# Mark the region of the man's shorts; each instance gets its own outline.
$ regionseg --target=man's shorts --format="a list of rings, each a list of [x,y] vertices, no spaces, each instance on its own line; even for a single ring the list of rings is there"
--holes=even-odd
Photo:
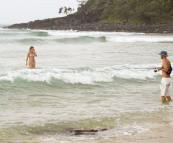
[[[169,91],[170,84],[171,82],[171,78],[162,78],[160,87],[161,91],[161,96],[170,96]]]

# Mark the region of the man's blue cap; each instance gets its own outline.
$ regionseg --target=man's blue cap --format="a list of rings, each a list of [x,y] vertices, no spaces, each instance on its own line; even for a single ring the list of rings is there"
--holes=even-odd
[[[158,54],[160,55],[164,55],[162,56],[168,57],[167,51],[162,51]]]

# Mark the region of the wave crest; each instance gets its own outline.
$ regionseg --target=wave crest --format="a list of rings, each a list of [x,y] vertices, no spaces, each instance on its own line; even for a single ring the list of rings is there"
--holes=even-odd
[[[32,69],[34,70],[29,69],[25,69],[13,71],[8,71],[5,75],[1,75],[0,77],[0,81],[6,81],[15,82],[15,80],[23,80],[26,82],[46,82],[50,84],[52,80],[56,80],[66,82],[64,83],[77,84],[85,84],[89,85],[94,84],[98,82],[112,82],[117,79],[115,78],[124,79],[128,79],[126,80],[134,79],[145,80],[149,78],[149,79],[156,78],[154,77],[158,75],[152,71],[154,70],[152,69],[144,69],[146,68],[135,69],[135,67],[131,68],[126,66],[125,67],[111,66],[113,67],[108,67],[92,69],[85,69],[81,70],[75,69]]]
[[[70,38],[66,38],[56,39],[56,42],[69,43],[84,42],[84,43],[89,42],[106,42],[106,37],[104,36],[100,37],[96,37],[84,36],[80,36],[82,37]]]

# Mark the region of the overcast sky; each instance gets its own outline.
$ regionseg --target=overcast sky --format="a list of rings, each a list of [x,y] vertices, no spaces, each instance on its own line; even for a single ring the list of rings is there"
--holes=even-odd
[[[40,19],[40,20],[42,19],[58,17],[63,16],[58,14],[59,10],[60,7],[65,6],[75,8],[73,9],[77,10],[77,0],[0,0],[0,24],[6,24],[23,23]]]

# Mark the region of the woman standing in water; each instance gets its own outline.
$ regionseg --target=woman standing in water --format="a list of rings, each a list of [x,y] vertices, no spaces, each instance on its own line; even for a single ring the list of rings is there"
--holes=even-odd
[[[28,64],[29,68],[35,68],[36,62],[35,61],[35,57],[37,57],[37,55],[33,46],[31,46],[27,55],[26,60],[26,67]],[[28,61],[29,58],[29,63]]]

